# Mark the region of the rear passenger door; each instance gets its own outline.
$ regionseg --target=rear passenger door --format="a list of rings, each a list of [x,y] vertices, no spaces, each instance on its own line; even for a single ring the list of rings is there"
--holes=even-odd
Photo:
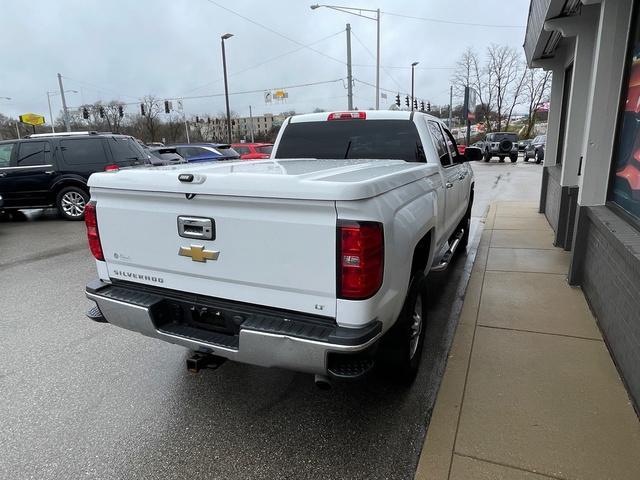
[[[458,175],[459,183],[458,192],[459,190],[459,209],[457,213],[458,218],[461,218],[466,213],[466,209],[469,201],[469,197],[471,177],[471,167],[460,159],[462,158],[457,149],[457,145],[453,136],[449,130],[443,126],[441,126],[444,132],[451,157],[455,165],[455,169]]]
[[[83,138],[60,139],[59,146],[56,155],[59,165],[65,174],[76,175],[80,177],[86,181],[92,173],[104,171],[108,163],[108,159],[105,150],[104,142],[102,137],[89,137]]]
[[[2,168],[3,187],[1,192],[5,201],[3,206],[18,208],[43,207],[52,205],[54,201],[51,186],[57,175],[57,171],[51,161],[51,150],[49,141],[23,141],[14,145],[16,151],[12,156],[9,168]]]
[[[452,234],[457,224],[457,214],[459,210],[459,206],[460,180],[457,165],[453,163],[453,160],[448,148],[444,134],[438,122],[431,120],[427,120],[427,124],[435,145],[443,171],[445,187],[445,210],[444,227],[447,237]]]

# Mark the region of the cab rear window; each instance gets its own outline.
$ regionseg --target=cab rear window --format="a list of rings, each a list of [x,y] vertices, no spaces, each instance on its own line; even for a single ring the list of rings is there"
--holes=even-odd
[[[337,120],[329,121],[291,123],[286,126],[276,152],[276,158],[358,159],[395,159],[409,161],[425,161],[424,150],[415,124],[410,120]]]

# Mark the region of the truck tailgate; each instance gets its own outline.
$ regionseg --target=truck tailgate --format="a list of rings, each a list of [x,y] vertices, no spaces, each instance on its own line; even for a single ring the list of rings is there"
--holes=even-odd
[[[97,202],[97,215],[103,251],[110,278],[140,283],[209,296],[333,317],[336,310],[336,268],[335,264],[336,224],[335,201],[305,200],[208,195],[200,194],[189,200],[183,193],[166,193],[95,188],[91,198]],[[208,218],[213,221],[215,236],[210,240],[181,237],[178,231],[178,220],[180,216]],[[202,250],[209,258],[203,259]]]

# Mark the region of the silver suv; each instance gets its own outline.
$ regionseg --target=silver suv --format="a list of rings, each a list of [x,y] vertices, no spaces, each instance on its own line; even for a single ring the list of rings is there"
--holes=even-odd
[[[486,135],[483,148],[484,160],[486,162],[490,161],[491,158],[495,156],[499,157],[500,161],[504,162],[505,157],[509,157],[512,163],[516,162],[518,158],[518,139],[516,133],[506,132],[494,132]]]

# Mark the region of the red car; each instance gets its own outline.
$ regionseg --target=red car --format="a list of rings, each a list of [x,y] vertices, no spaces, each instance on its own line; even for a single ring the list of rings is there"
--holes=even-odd
[[[238,152],[242,160],[259,159],[269,159],[272,150],[273,144],[267,143],[235,143],[237,144],[232,144],[232,148]]]

